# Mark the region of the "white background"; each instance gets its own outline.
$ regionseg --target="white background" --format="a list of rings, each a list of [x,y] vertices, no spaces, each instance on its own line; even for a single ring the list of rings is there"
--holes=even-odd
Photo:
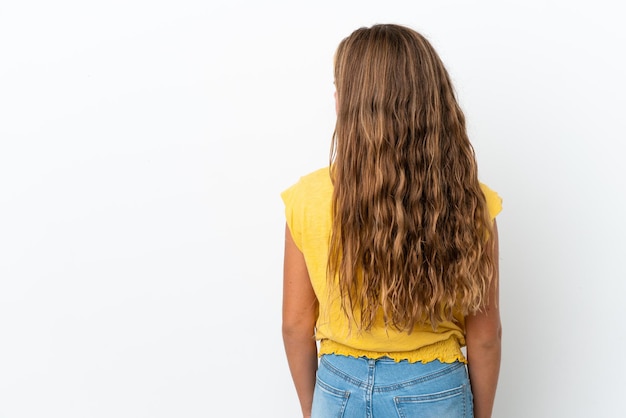
[[[504,329],[503,361],[495,417],[626,417],[625,343],[626,169],[623,160],[626,32],[617,1],[319,1],[307,4],[290,1],[1,1],[0,6],[0,418],[193,417],[298,417],[299,408],[282,349],[280,317],[284,216],[279,193],[305,173],[327,164],[334,119],[332,56],[339,41],[357,27],[380,23],[404,23],[425,34],[436,47],[452,75],[479,161],[481,180],[502,194],[505,208],[499,217],[501,248],[501,300]]]

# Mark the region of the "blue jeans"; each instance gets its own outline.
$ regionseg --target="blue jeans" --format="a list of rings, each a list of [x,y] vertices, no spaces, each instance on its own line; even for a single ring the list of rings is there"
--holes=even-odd
[[[415,417],[450,418],[473,417],[473,400],[466,367],[463,363],[457,362],[448,364],[435,361],[424,364],[420,362],[412,363],[405,361],[397,362],[388,358],[375,359],[359,358],[337,355],[323,355],[320,360],[316,381],[311,418],[410,418]]]

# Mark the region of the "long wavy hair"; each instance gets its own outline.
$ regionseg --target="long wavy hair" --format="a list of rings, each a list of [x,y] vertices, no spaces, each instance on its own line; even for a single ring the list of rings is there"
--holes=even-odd
[[[334,72],[337,96],[337,117],[330,158],[330,173],[334,188],[332,199],[332,227],[328,268],[328,277],[340,290],[342,310],[360,330],[369,330],[381,317],[385,325],[410,333],[416,325],[430,323],[435,330],[442,321],[452,320],[456,311],[466,315],[478,311],[486,305],[489,285],[494,272],[494,261],[488,248],[488,238],[493,226],[478,178],[475,154],[467,135],[464,116],[457,102],[450,78],[436,51],[422,35],[408,27],[387,24],[358,29],[340,43],[336,52]]]

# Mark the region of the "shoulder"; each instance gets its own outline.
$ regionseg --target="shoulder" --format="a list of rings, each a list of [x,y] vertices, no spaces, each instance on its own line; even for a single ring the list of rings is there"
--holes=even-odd
[[[300,183],[310,186],[322,186],[330,184],[330,180],[329,167],[324,167],[316,170],[305,175],[300,178]]]
[[[490,188],[485,184],[481,182],[480,187],[485,197],[490,216],[493,219],[501,212],[502,208],[502,199],[498,193]]]
[[[329,167],[324,167],[301,176],[297,182],[293,184],[281,193],[283,199],[289,196],[300,194],[307,196],[314,194],[323,193],[332,190],[332,183],[330,179]]]
[[[307,242],[309,231],[319,231],[324,229],[320,225],[326,225],[328,218],[331,196],[332,198],[332,185],[328,166],[311,172],[300,177],[298,181],[286,189],[280,194],[285,206],[285,210],[286,220],[296,246],[302,250],[303,244]]]

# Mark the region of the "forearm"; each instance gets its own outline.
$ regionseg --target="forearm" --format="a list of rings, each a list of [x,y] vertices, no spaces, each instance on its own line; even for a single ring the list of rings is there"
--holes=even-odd
[[[317,346],[313,336],[294,335],[287,332],[283,332],[283,339],[287,358],[291,374],[299,400],[304,418],[310,417],[317,369],[318,365]]]
[[[474,401],[474,418],[490,418],[492,414],[499,374],[501,358],[501,344],[499,339],[487,344],[473,344],[469,342],[467,346],[468,364],[468,368]]]

